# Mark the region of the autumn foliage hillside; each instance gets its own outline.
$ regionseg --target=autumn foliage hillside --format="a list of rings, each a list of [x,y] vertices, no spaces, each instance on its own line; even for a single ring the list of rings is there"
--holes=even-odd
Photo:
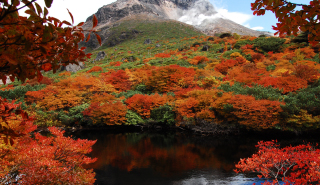
[[[305,43],[295,43],[293,37],[282,38],[274,37],[259,37],[241,36],[235,35],[228,37],[217,37],[200,36],[185,38],[174,38],[163,40],[153,40],[151,44],[144,44],[138,40],[131,40],[116,46],[103,49],[107,54],[106,58],[98,62],[86,61],[87,68],[76,73],[62,72],[55,74],[47,73],[41,82],[30,80],[22,84],[17,82],[2,87],[0,94],[3,98],[12,99],[22,102],[21,107],[36,117],[41,126],[61,125],[66,127],[73,126],[132,125],[155,123],[173,125],[196,124],[200,120],[204,120],[210,123],[230,125],[256,130],[270,129],[295,130],[307,130],[320,128],[320,72],[319,47],[312,47]]]

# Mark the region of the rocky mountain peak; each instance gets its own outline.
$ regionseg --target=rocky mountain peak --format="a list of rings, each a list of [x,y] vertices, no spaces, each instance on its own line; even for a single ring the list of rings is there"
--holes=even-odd
[[[123,20],[127,20],[131,18],[142,17],[145,19],[175,20],[192,25],[199,30],[208,35],[212,35],[221,32],[228,32],[237,33],[241,35],[251,35],[258,36],[262,34],[268,34],[265,32],[261,32],[249,29],[223,17],[217,12],[212,4],[207,0],[118,0],[115,2],[101,7],[95,14],[98,20],[98,26],[97,28],[101,30],[100,35],[103,39],[108,39],[108,29],[114,27],[115,23]],[[83,27],[89,30],[92,26],[92,14],[87,20]]]

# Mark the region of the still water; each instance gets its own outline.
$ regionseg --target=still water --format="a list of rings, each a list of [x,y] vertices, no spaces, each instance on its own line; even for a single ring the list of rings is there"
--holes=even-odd
[[[83,131],[72,134],[76,137],[84,139],[97,140],[97,143],[93,146],[93,150],[90,156],[98,158],[96,162],[85,167],[93,168],[96,173],[96,184],[103,185],[210,185],[231,184],[240,185],[256,183],[259,185],[260,179],[256,178],[256,174],[237,174],[233,172],[234,166],[241,158],[249,157],[256,151],[255,146],[259,140],[268,140],[277,139],[282,146],[301,144],[307,142],[314,142],[319,139],[313,137],[307,138],[272,136],[225,136],[218,137],[206,136],[199,136],[189,133],[172,132],[164,133],[166,132],[117,133],[104,130],[94,131]]]

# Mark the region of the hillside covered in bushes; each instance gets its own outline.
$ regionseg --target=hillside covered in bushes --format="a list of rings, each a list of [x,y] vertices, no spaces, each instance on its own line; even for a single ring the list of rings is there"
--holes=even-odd
[[[320,126],[320,71],[319,49],[292,37],[283,38],[273,37],[255,37],[224,34],[219,36],[211,37],[199,34],[193,37],[161,39],[151,39],[152,44],[144,44],[142,38],[135,38],[112,47],[107,47],[93,52],[92,60],[85,63],[86,68],[76,73],[65,72],[47,73],[41,82],[35,80],[28,80],[24,83],[16,82],[1,87],[0,96],[18,102],[22,102],[21,106],[37,119],[36,123],[42,126],[59,126],[70,127],[81,126],[86,127],[112,125],[130,125],[155,123],[176,126],[196,124],[200,121],[228,126],[235,126],[252,130],[275,129],[294,131],[300,131],[316,129]],[[93,61],[97,53],[103,50],[108,56],[100,61]]]

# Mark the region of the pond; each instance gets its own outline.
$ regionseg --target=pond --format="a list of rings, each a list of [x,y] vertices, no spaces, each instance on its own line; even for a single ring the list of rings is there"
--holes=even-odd
[[[96,184],[111,185],[196,185],[219,184],[250,184],[258,182],[262,180],[256,178],[256,174],[238,174],[233,171],[235,164],[242,158],[249,157],[256,151],[255,146],[259,140],[268,140],[277,139],[282,146],[302,144],[308,142],[318,142],[319,138],[310,137],[282,136],[264,136],[260,135],[224,136],[219,137],[207,136],[199,136],[191,133],[177,132],[135,132],[123,133],[112,132],[105,130],[94,130],[90,131],[81,131],[73,133],[74,137],[93,140],[97,139],[97,143],[93,146],[93,150],[90,156],[98,158],[96,162],[85,167],[89,168],[93,168],[96,173]]]

